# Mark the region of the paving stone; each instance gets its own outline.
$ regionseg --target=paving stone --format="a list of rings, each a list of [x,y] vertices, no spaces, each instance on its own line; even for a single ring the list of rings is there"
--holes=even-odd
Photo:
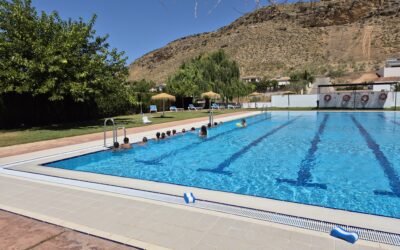
[[[0,249],[15,250],[29,249],[42,250],[67,249],[78,249],[117,250],[126,250],[135,249],[135,248],[99,238],[97,237],[77,232],[58,226],[53,225],[4,211],[0,211]]]
[[[136,248],[120,244],[99,238],[72,231],[67,231],[41,244],[36,247],[32,248],[32,250],[52,250],[57,249],[64,250],[62,249],[75,250],[90,250],[94,249],[99,250],[131,250]]]

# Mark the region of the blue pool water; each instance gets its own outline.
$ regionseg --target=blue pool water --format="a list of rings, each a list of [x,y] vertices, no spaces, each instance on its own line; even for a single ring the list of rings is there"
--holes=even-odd
[[[366,113],[348,112],[274,112],[247,118],[248,128],[238,128],[234,125],[239,121],[229,122],[209,130],[208,139],[203,139],[192,133],[175,136],[164,141],[150,141],[147,146],[134,145],[134,149],[121,152],[104,151],[46,164],[46,166],[168,183],[242,194],[372,214],[400,218],[400,113],[390,112],[370,112]]]

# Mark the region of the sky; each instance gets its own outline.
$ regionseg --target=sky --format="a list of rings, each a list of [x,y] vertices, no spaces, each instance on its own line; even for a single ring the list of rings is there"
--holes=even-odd
[[[196,5],[196,0],[33,0],[32,4],[39,12],[43,11],[48,12],[57,11],[64,20],[69,18],[76,19],[81,17],[87,22],[95,13],[98,16],[95,28],[99,35],[109,34],[109,44],[121,51],[125,51],[128,58],[127,63],[130,63],[141,56],[151,51],[164,46],[174,40],[189,35],[205,32],[213,31],[230,23],[246,13],[255,10],[255,0],[197,0],[198,4],[196,13],[195,14]]]

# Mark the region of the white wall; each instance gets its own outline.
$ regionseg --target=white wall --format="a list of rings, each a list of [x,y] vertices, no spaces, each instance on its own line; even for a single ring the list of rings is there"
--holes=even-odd
[[[317,103],[318,95],[314,94],[316,95],[276,95],[272,96],[272,107],[316,107]]]
[[[391,107],[394,99],[394,95],[393,92],[386,93],[388,97],[384,100],[380,100],[380,95],[383,93],[379,91],[374,92],[370,91],[357,92],[349,91],[345,92],[340,92],[325,94],[320,94],[320,108],[344,108],[351,109],[355,108],[360,109],[365,108],[369,109],[374,108],[381,108],[385,107],[386,108]],[[366,101],[362,101],[365,95],[369,99]],[[348,101],[345,101],[344,98],[346,96],[350,97]],[[329,100],[325,100],[328,95],[332,98]]]
[[[385,85],[373,85],[373,91],[390,91],[391,89],[391,85],[389,84]]]
[[[392,67],[388,68],[384,68],[383,73],[383,77],[400,77],[400,67]]]
[[[278,86],[285,86],[290,84],[290,82],[288,81],[278,81]]]
[[[276,95],[272,96],[272,103],[264,103],[270,107],[278,107],[282,108],[291,107],[316,107],[317,105],[318,95],[313,95]],[[400,92],[389,92],[386,100],[381,104],[385,108],[390,108],[395,106],[395,98],[397,94],[397,101],[396,105],[400,111]],[[330,102],[332,103],[332,107],[336,107],[336,105],[333,105],[335,101],[335,98],[339,98],[341,101],[341,95],[336,94],[332,94],[333,98]],[[249,107],[254,108],[254,103],[245,103],[242,107]],[[321,94],[320,106],[323,107],[324,105],[323,94]],[[370,103],[367,103],[372,105],[374,98],[372,95],[370,98]],[[349,102],[348,108],[352,108],[354,104],[351,102]],[[375,100],[378,96],[379,92],[375,94]],[[257,107],[261,107],[261,103],[257,103]],[[368,109],[368,105],[364,106]],[[372,106],[369,108],[373,108],[376,106]],[[289,105],[288,105],[288,97],[289,99]],[[360,97],[358,95],[358,100]]]
[[[385,106],[383,107],[387,108],[394,107],[396,102],[396,106],[399,111],[400,109],[400,92],[399,92],[392,92],[388,94],[388,103],[385,103]],[[396,96],[397,94],[397,99],[396,101]],[[393,93],[397,93],[395,94]]]
[[[256,102],[258,103],[253,102],[250,102],[246,103],[242,103],[242,108],[256,108],[257,105],[257,108],[271,107],[271,103],[269,102]]]

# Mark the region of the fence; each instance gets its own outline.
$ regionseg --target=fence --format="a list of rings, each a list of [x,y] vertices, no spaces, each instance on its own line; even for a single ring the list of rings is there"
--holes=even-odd
[[[242,108],[260,108],[271,107],[271,102],[245,102],[247,103],[242,103]]]
[[[362,100],[363,96],[367,95],[367,93],[361,92],[357,92],[354,96],[352,92],[334,93],[328,93],[331,97],[330,101],[325,101],[325,94],[320,94],[319,103],[321,108],[387,108],[396,107],[400,106],[400,92],[384,92],[387,94],[387,98],[384,100],[379,99],[381,92],[374,92],[372,91],[368,93],[368,101],[365,102],[366,97]],[[271,106],[280,108],[297,107],[304,107],[315,108],[317,107],[318,95],[314,94],[315,95],[276,95],[272,96]],[[343,103],[343,99],[345,95],[349,95],[350,99]]]
[[[271,100],[272,107],[278,107],[282,108],[291,107],[317,107],[317,105],[318,95],[316,94],[314,95],[276,95],[272,96],[272,102]]]

